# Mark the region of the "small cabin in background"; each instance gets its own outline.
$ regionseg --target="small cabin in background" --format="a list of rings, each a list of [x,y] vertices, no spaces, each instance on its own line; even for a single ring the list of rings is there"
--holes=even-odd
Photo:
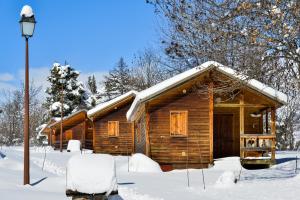
[[[250,79],[232,69],[215,62],[210,61],[173,77],[143,91],[137,95],[127,114],[127,119],[133,123],[135,128],[134,141],[134,152],[143,153],[155,160],[168,169],[192,167],[198,168],[207,167],[217,158],[232,156],[240,156],[242,164],[271,164],[275,162],[275,154],[276,128],[275,124],[276,116],[276,109],[287,103],[287,95],[275,90],[256,80]]]
[[[81,110],[69,116],[64,118],[62,122],[63,128],[63,149],[66,149],[69,140],[80,140],[82,148],[88,149],[92,149],[93,137],[93,133],[91,120],[87,117],[87,111],[85,110]],[[48,128],[51,132],[52,137],[50,137],[50,139],[49,144],[53,146],[58,150],[60,146],[61,120],[59,120],[49,125]]]
[[[91,119],[93,128],[93,148],[95,153],[105,153],[117,155],[128,155],[133,153],[134,135],[134,128],[133,123],[127,121],[126,114],[132,103],[137,93],[136,91],[131,91],[126,93],[107,102],[103,103],[88,111],[88,117]]]
[[[42,139],[42,138],[46,140],[49,146],[50,144],[51,146],[51,132],[52,132],[49,126],[54,123],[60,120],[57,118],[51,118],[53,119],[49,120],[49,122],[45,124],[43,124],[39,127],[42,127],[38,133],[38,136],[36,136],[40,139]]]

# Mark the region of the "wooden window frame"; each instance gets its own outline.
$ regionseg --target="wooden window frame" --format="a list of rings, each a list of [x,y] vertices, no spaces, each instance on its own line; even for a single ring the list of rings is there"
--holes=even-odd
[[[188,135],[188,111],[186,110],[171,110],[169,116],[170,114],[170,136],[173,137],[187,137]],[[186,115],[186,124],[185,133],[181,134],[173,134],[171,133],[172,125],[172,113],[185,113]]]
[[[108,121],[107,124],[107,131],[108,137],[118,137],[119,135],[119,121]],[[109,124],[111,123],[116,123],[117,125],[117,133],[115,135],[111,135],[109,132]]]

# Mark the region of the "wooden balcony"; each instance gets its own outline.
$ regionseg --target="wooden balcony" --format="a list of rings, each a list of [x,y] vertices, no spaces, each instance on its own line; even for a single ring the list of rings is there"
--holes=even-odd
[[[241,134],[240,137],[240,153],[241,163],[244,164],[263,164],[268,165],[275,164],[275,148],[276,136],[272,134]]]

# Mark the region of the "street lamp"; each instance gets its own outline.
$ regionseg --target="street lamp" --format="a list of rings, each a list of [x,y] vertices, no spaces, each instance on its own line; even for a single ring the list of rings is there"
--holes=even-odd
[[[62,152],[63,146],[62,142],[63,138],[63,114],[64,110],[63,109],[64,97],[63,93],[64,87],[64,83],[65,85],[66,79],[64,77],[60,77],[62,78],[59,78],[59,82],[61,85],[61,121],[60,136],[60,152]]]
[[[25,85],[24,106],[24,171],[23,184],[25,185],[30,183],[30,175],[29,170],[30,172],[29,163],[29,58],[28,45],[28,41],[29,37],[32,37],[34,32],[36,21],[31,7],[27,5],[25,5],[22,9],[20,15],[21,15],[21,19],[19,22],[21,26],[22,36],[25,37],[26,45],[25,49],[26,53],[25,58]]]

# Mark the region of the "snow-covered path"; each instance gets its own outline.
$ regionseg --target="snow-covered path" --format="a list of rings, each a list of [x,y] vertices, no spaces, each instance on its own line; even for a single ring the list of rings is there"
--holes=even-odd
[[[217,160],[214,167],[204,170],[206,189],[203,189],[202,170],[189,169],[190,179],[190,187],[187,187],[187,170],[176,170],[165,173],[148,173],[128,172],[127,157],[123,157],[119,156],[115,157],[117,164],[117,176],[119,187],[119,196],[112,199],[119,200],[158,200],[163,199],[167,200],[182,199],[194,200],[202,199],[215,200],[220,199],[224,200],[241,199],[251,200],[262,199],[270,199],[274,200],[287,199],[297,199],[300,195],[300,176],[295,173],[295,160],[296,152],[277,152],[277,159],[280,164],[278,164],[269,169],[255,170],[250,170],[242,169],[240,179],[236,184],[231,183],[230,174],[238,178],[241,168],[238,157],[230,157]],[[76,153],[61,153],[48,148],[46,150],[46,158],[43,171],[42,168],[45,152],[45,148],[32,148],[30,153],[31,163],[31,186],[22,186],[23,166],[23,151],[21,147],[5,147],[0,152],[0,189],[1,199],[36,199],[51,200],[68,199],[65,195],[65,168],[69,158]]]

